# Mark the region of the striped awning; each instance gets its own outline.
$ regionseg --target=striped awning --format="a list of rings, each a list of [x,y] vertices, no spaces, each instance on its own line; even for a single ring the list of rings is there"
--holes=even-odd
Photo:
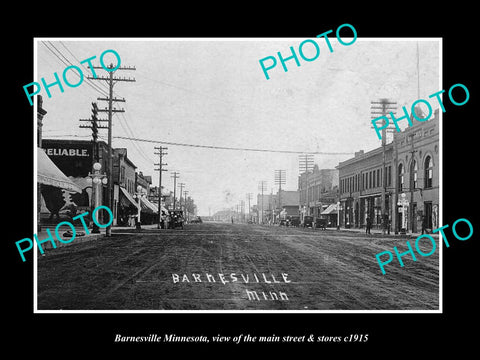
[[[38,183],[48,185],[59,188],[69,191],[78,193],[82,193],[82,189],[66,176],[53,162],[48,156],[43,149],[37,147],[37,179]]]
[[[321,215],[330,215],[337,214],[337,204],[330,204],[325,210],[321,212]]]
[[[141,201],[141,205],[142,211],[143,211],[147,213],[158,213],[158,207],[147,199],[147,198],[142,197],[140,203]]]
[[[120,204],[123,206],[127,207],[132,206],[138,209],[138,205],[134,198],[133,197],[125,188],[121,187],[119,187],[123,196],[120,197]]]

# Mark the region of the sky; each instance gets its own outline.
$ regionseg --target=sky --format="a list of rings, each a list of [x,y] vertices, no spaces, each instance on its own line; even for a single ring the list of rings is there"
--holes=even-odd
[[[251,192],[255,205],[259,181],[266,181],[268,192],[276,192],[274,170],[286,170],[285,190],[296,190],[299,172],[299,154],[292,153],[228,150],[163,144],[162,142],[194,145],[303,152],[319,152],[313,157],[320,168],[333,168],[361,149],[368,151],[381,145],[371,123],[371,102],[385,97],[410,110],[412,102],[441,90],[441,41],[437,39],[380,39],[358,38],[351,46],[342,46],[334,36],[330,41],[334,50],[330,53],[324,39],[315,39],[321,49],[318,58],[308,63],[299,57],[301,66],[297,66],[293,60],[285,62],[289,72],[284,71],[278,58],[278,51],[286,58],[291,55],[290,47],[294,48],[298,56],[299,44],[306,38],[219,38],[190,39],[178,38],[132,39],[94,39],[36,38],[36,59],[35,82],[44,77],[47,84],[54,81],[54,71],[62,78],[63,69],[72,64],[81,67],[85,80],[77,87],[68,87],[63,83],[64,93],[56,86],[50,88],[51,99],[42,88],[43,106],[48,112],[43,121],[43,138],[91,139],[90,129],[79,128],[81,118],[90,118],[91,102],[97,102],[100,109],[108,104],[96,98],[108,96],[108,84],[102,80],[86,80],[92,71],[78,63],[95,55],[94,66],[100,66],[100,55],[107,50],[114,50],[120,55],[122,67],[134,66],[137,70],[117,70],[113,76],[135,78],[135,82],[115,82],[114,95],[127,101],[115,103],[115,107],[126,111],[114,114],[112,132],[114,148],[127,147],[128,156],[143,174],[152,176],[154,185],[158,185],[158,171],[154,171],[158,158],[154,153],[154,146],[168,146],[168,154],[164,158],[168,171],[163,173],[162,186],[173,191],[172,171],[178,171],[188,193],[196,202],[199,215],[207,215],[219,210],[234,207]],[[269,72],[270,80],[266,79],[258,61],[268,56],[277,56],[277,66]],[[112,52],[106,52],[104,58],[105,65],[118,62]],[[66,72],[68,81],[75,84],[79,79],[72,70]],[[312,48],[304,45],[305,56],[313,57]],[[97,76],[107,76],[107,71],[96,69]],[[106,141],[106,130],[100,130],[99,137]],[[159,142],[122,139],[116,137],[126,137]],[[431,100],[433,109],[439,108],[438,102]],[[417,43],[419,59],[417,72]]]

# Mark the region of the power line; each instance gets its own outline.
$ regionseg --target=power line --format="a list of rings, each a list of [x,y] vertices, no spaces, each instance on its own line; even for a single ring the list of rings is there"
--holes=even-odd
[[[63,65],[67,66],[74,65],[67,57],[50,42],[41,42]],[[85,78],[85,83],[91,87],[94,90],[105,96],[106,96],[107,92],[87,78]],[[80,75],[75,72],[74,72],[77,77],[80,78]],[[87,69],[82,65],[79,60],[79,64],[85,69]],[[54,48],[56,52],[50,48],[50,46]],[[76,60],[77,58],[69,51]],[[66,46],[62,44],[64,47]],[[46,44],[48,43],[49,45]]]
[[[107,71],[110,76],[86,77],[92,80],[106,80],[109,84],[109,94],[108,98],[97,98],[97,100],[108,101],[108,109],[98,109],[98,112],[108,112],[108,146],[107,169],[108,182],[107,185],[107,197],[106,206],[113,209],[113,160],[112,137],[112,114],[118,112],[123,112],[125,110],[113,109],[113,102],[125,102],[125,99],[118,99],[113,97],[113,87],[115,83],[120,81],[129,82],[134,82],[136,79],[114,77],[113,73],[119,70],[135,70],[135,67],[120,67],[119,63],[115,69],[113,64],[110,64]],[[106,227],[106,236],[111,237],[111,225]],[[105,66],[100,67],[90,66],[88,67],[92,69],[102,69],[106,70]],[[140,217],[140,207],[139,209],[139,219]]]
[[[119,121],[120,125],[126,134],[135,137],[135,136],[132,130],[128,124],[128,121],[125,116],[123,112],[119,114],[121,114],[123,118],[122,120],[119,115],[115,114],[117,118]],[[144,150],[140,147],[138,143],[132,140],[130,140],[134,147],[142,158],[149,163],[153,162],[153,160],[148,157]]]
[[[175,146],[182,146],[200,148],[204,148],[222,150],[248,151],[257,152],[283,153],[298,154],[305,154],[306,151],[285,150],[263,149],[246,148],[228,147],[205,145],[191,144],[171,142],[164,141],[158,140],[153,140],[137,138],[129,137],[118,136],[114,136],[114,138],[124,139],[145,142],[160,144],[165,144]],[[323,155],[352,155],[352,153],[344,152],[308,152],[308,154]]]

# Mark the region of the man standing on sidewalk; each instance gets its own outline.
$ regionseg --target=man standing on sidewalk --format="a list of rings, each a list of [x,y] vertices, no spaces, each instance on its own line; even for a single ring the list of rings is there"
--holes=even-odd
[[[370,217],[367,216],[366,223],[366,234],[370,234],[371,225],[371,221]]]

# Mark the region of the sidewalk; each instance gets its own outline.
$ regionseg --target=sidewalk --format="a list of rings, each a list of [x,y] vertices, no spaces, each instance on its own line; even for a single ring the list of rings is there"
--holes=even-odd
[[[72,241],[68,243],[64,243],[58,240],[55,234],[55,227],[49,227],[43,226],[41,232],[37,233],[37,237],[39,241],[49,238],[49,235],[46,230],[49,229],[51,236],[55,242],[57,248],[90,241],[105,237],[105,229],[99,229],[100,233],[91,233],[92,229],[88,228],[89,234],[87,234],[83,226],[75,227],[76,235]],[[64,233],[70,228],[65,227],[59,230],[60,237],[65,241],[71,240],[71,237],[65,236],[64,237]],[[44,250],[48,250],[53,249],[52,241],[49,240],[41,244],[41,245]],[[35,243],[36,241],[32,235],[32,239]],[[82,237],[81,234],[85,234]]]
[[[39,241],[49,238],[46,229],[49,229],[51,235],[55,242],[57,248],[100,239],[105,237],[106,229],[104,228],[99,228],[100,233],[92,233],[92,228],[88,228],[89,234],[87,234],[83,226],[75,227],[76,235],[74,239],[70,242],[64,243],[58,240],[55,234],[55,226],[43,226],[41,232],[37,233],[37,237]],[[112,226],[112,236],[124,230],[134,230],[137,228],[130,226]],[[71,238],[63,234],[69,229],[66,225],[64,228],[60,229],[59,234],[62,239],[66,241],[70,240]],[[44,250],[49,250],[53,249],[52,241],[47,241],[41,244],[41,245]],[[152,224],[150,225],[142,225],[142,229],[156,229],[158,224]],[[31,239],[35,242],[33,235]]]
[[[365,228],[341,228],[338,230],[335,228],[327,228],[326,230],[332,231],[349,232],[359,233],[367,235],[373,235],[389,237],[396,237],[404,239],[407,238],[411,238],[416,239],[418,236],[422,235],[421,232],[414,233],[408,232],[405,234],[399,234],[401,233],[395,234],[395,231],[390,231],[390,234],[387,233],[383,234],[381,229],[371,229],[371,234],[365,234]],[[438,233],[427,233],[431,236],[436,239],[438,238]],[[315,231],[323,231],[320,229],[315,229]]]

